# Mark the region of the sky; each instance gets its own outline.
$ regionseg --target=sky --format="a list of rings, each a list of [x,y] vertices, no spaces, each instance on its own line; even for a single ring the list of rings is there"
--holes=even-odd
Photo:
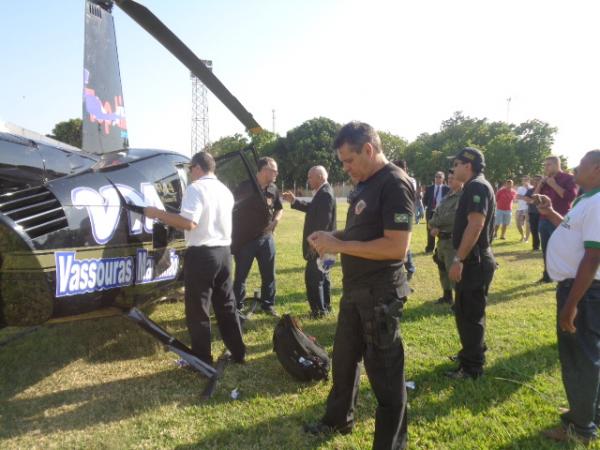
[[[473,117],[517,123],[536,118],[558,128],[553,152],[566,156],[573,167],[586,151],[600,147],[600,64],[597,26],[600,9],[599,1],[477,0],[366,1],[344,0],[214,0],[144,0],[145,4],[201,58],[213,60],[213,72],[267,130],[272,130],[275,109],[275,130],[280,136],[309,119],[321,116],[343,123],[357,119],[411,141],[423,132],[434,133],[456,110]],[[0,73],[0,119],[45,134],[58,122],[81,116],[84,0],[31,0],[24,2],[0,0],[0,34],[2,46]],[[191,83],[188,70],[116,6],[114,14],[130,146],[175,150],[189,155],[191,143]],[[209,99],[210,140],[245,131],[243,126],[210,94]]]

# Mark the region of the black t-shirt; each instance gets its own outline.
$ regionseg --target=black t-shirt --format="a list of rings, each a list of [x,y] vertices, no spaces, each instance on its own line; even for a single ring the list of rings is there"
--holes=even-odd
[[[246,180],[239,185],[234,191],[235,204],[233,211],[232,247],[232,252],[236,253],[240,246],[265,234],[265,229],[273,218],[275,213],[283,207],[278,189],[275,184],[271,184],[264,189],[261,194],[251,180]]]
[[[539,214],[537,207],[534,203],[528,203],[528,213],[531,214]],[[530,197],[531,198],[534,194],[535,188],[532,187],[527,190],[525,194],[526,197]]]
[[[267,202],[267,205],[269,209],[269,221],[271,221],[277,211],[283,209],[279,191],[275,184],[271,183],[263,191],[263,193]]]
[[[358,183],[351,198],[347,216],[346,226],[342,234],[342,239],[346,241],[370,241],[383,237],[385,230],[401,230],[410,231],[414,214],[414,191],[413,186],[406,172],[389,162],[366,181]],[[400,280],[404,273],[401,260],[388,260],[378,261],[342,254],[341,259],[344,285],[360,285],[369,283],[380,277],[384,280]]]
[[[464,232],[467,226],[469,213],[473,212],[482,213],[485,217],[484,228],[481,232],[476,244],[481,250],[489,247],[493,239],[494,223],[496,204],[494,193],[492,187],[481,173],[467,182],[464,186],[462,195],[459,201],[456,213],[453,232],[453,248],[458,249]]]

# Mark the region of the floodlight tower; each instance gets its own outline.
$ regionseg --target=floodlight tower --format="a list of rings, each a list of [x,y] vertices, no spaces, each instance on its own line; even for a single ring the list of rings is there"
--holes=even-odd
[[[209,143],[209,123],[208,108],[207,87],[195,76],[190,73],[190,78],[192,82],[192,116],[191,139],[191,155],[203,150]],[[212,71],[212,61],[208,60],[201,61]]]

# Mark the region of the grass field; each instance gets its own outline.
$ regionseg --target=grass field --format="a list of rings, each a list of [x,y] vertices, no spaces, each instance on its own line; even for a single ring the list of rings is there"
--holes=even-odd
[[[375,400],[363,373],[356,429],[350,436],[308,437],[301,430],[302,422],[320,417],[331,383],[300,384],[286,374],[272,351],[272,331],[277,319],[255,314],[245,336],[249,354],[246,366],[229,366],[214,398],[205,404],[199,399],[206,380],[174,365],[175,355],[167,352],[128,320],[118,317],[45,327],[0,349],[0,449],[61,448],[290,449],[369,449],[373,438]],[[451,381],[442,374],[453,366],[447,358],[458,350],[458,340],[450,308],[433,304],[440,294],[437,272],[430,256],[422,253],[425,243],[425,225],[415,226],[412,246],[416,255],[417,273],[413,281],[414,293],[407,304],[401,323],[406,352],[406,377],[416,382],[416,389],[409,391],[409,449],[529,449],[578,448],[574,445],[558,446],[539,436],[539,431],[557,424],[559,406],[566,406],[556,347],[553,284],[537,285],[542,265],[540,252],[532,253],[529,244],[518,243],[517,232],[512,225],[506,240],[493,244],[500,266],[492,285],[488,313],[486,376],[477,381]],[[334,316],[314,321],[308,320],[300,245],[303,215],[287,208],[277,233],[277,311],[300,315],[306,330],[331,352],[336,320]],[[164,303],[145,309],[150,317],[183,341],[188,342],[182,303]],[[336,310],[341,292],[339,263],[332,274]],[[255,267],[248,282],[249,293],[260,284]],[[213,344],[215,357],[223,345],[215,330]],[[234,387],[241,393],[236,401],[229,396]],[[340,226],[345,216],[345,205],[340,205]],[[0,330],[0,340],[15,330]]]

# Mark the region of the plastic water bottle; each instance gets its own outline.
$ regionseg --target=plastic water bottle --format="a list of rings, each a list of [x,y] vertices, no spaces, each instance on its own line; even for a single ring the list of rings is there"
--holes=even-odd
[[[325,273],[329,272],[335,263],[336,262],[336,258],[335,254],[326,253],[321,256],[317,258],[317,266],[319,270]]]

